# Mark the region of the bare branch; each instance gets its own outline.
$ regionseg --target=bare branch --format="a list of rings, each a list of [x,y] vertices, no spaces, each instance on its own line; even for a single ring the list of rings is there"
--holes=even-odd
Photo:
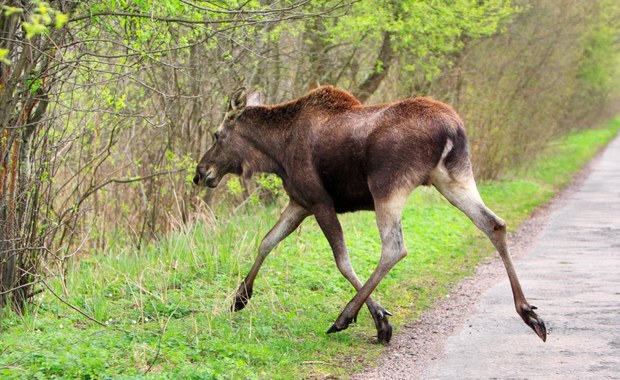
[[[276,13],[283,13],[292,11],[310,3],[310,0],[301,1],[290,6],[285,8],[268,9],[260,10],[249,10],[243,9],[231,10],[217,9],[205,7],[186,0],[179,0],[183,3],[191,6],[198,9],[209,12],[225,14],[258,14],[262,15]]]
[[[41,280],[40,282],[61,302],[72,309],[98,325],[105,327],[107,327],[106,323],[101,322],[80,309],[67,301],[55,292],[45,281]]]

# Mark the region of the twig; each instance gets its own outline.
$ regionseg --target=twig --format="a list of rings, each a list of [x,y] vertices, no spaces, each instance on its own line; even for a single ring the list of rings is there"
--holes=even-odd
[[[310,2],[310,0],[301,1],[290,6],[289,7],[272,9],[254,10],[239,9],[237,10],[227,10],[204,7],[186,0],[179,0],[183,3],[198,9],[209,12],[227,14],[258,14],[262,15],[272,13],[282,13],[296,9],[301,7],[306,4]]]
[[[108,326],[104,323],[99,321],[93,317],[89,315],[75,306],[71,304],[56,293],[45,281],[41,280],[40,282],[60,301],[64,304],[93,322],[100,325],[101,326],[106,327]]]
[[[342,365],[331,363],[323,361],[303,361],[302,364],[308,365],[312,365],[316,364],[332,366],[337,367],[342,367]]]
[[[81,201],[85,200],[88,196],[111,183],[115,183],[124,184],[131,183],[148,179],[163,175],[169,174],[176,173],[186,170],[187,169],[177,169],[175,170],[170,170],[158,172],[143,176],[124,179],[110,179],[103,182],[95,186],[88,191],[81,197]]]
[[[15,291],[16,290],[34,285],[35,285],[39,282],[43,282],[40,280],[36,280],[13,288],[0,292],[0,295],[3,295],[11,293]]]

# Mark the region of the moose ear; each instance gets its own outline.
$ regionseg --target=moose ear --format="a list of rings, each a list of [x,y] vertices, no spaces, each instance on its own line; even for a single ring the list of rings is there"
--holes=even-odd
[[[229,104],[229,111],[234,111],[241,110],[246,107],[247,96],[247,92],[245,87],[241,87],[234,92],[230,97]]]
[[[262,104],[262,97],[261,93],[257,92],[251,92],[247,97],[245,105],[248,106],[258,106]]]

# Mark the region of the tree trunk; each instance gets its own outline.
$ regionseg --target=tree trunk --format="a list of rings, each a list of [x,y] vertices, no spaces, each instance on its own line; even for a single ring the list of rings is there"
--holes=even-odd
[[[367,77],[358,87],[354,94],[361,102],[367,101],[376,91],[388,73],[390,67],[396,56],[393,47],[392,39],[394,34],[386,30],[383,35],[383,39],[381,47],[373,69],[371,73]]]

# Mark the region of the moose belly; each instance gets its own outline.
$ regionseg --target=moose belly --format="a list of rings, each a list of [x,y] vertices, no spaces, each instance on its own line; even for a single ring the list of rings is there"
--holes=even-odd
[[[326,190],[333,200],[335,209],[337,213],[350,212],[360,210],[374,210],[374,202],[368,186],[368,182],[366,176],[357,168],[345,168],[345,170],[332,170],[328,172],[322,171],[322,180]]]

